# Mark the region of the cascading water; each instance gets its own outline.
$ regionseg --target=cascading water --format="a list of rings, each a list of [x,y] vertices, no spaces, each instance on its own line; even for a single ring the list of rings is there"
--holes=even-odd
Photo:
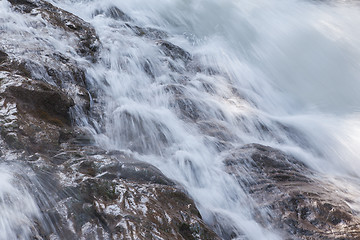
[[[139,158],[160,168],[166,175],[179,182],[195,200],[206,222],[239,233],[250,239],[279,239],[278,233],[264,229],[254,221],[252,215],[256,206],[240,186],[223,169],[223,156],[227,149],[249,143],[259,143],[281,149],[295,156],[318,171],[334,175],[359,176],[357,171],[360,161],[358,157],[360,123],[356,114],[359,108],[360,66],[359,30],[356,26],[360,23],[356,3],[330,3],[307,1],[257,1],[215,0],[187,1],[89,1],[55,2],[60,6],[80,16],[95,26],[103,46],[100,62],[89,69],[88,74],[106,93],[105,131],[97,137],[99,142],[104,147],[131,150]],[[165,50],[159,50],[159,37],[164,37],[169,41],[189,51],[198,66],[187,66],[186,59],[168,57]],[[157,29],[157,36],[141,38],[133,30],[135,26]],[[128,16],[114,15],[111,9],[115,6],[124,11]]]
[[[29,173],[23,172],[22,168],[15,165],[6,164],[2,163],[0,167],[0,180],[1,184],[0,197],[0,208],[1,212],[0,219],[0,239],[28,239],[28,236],[33,232],[35,227],[34,220],[37,219],[41,219],[41,213],[37,203],[26,182],[21,180],[20,174],[30,175]]]
[[[53,1],[53,3],[91,23],[95,28],[102,44],[99,62],[91,65],[87,74],[93,85],[101,88],[106,105],[104,115],[104,131],[98,131],[96,138],[99,144],[106,148],[130,151],[140,159],[156,166],[166,175],[181,184],[195,201],[205,221],[226,238],[232,233],[240,239],[280,239],[282,234],[266,226],[267,209],[262,209],[259,213],[266,223],[260,224],[254,219],[254,212],[258,210],[256,204],[234,178],[225,172],[223,161],[227,151],[249,143],[259,143],[280,149],[296,157],[317,171],[333,176],[342,176],[358,178],[360,139],[360,121],[356,114],[360,106],[357,91],[360,87],[360,48],[359,9],[356,2],[343,2],[264,0],[186,0],[78,1]]]

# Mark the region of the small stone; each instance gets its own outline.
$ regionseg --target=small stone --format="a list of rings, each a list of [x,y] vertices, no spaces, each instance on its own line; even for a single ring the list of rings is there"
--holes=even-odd
[[[8,54],[7,54],[4,52],[0,50],[0,64],[5,61],[6,61],[7,57],[8,59]]]

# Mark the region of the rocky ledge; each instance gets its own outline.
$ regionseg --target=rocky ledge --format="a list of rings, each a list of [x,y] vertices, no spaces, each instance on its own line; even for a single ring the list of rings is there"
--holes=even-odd
[[[86,65],[97,61],[98,51],[101,46],[95,31],[89,24],[77,17],[44,1],[38,0],[9,0],[12,11],[16,14],[20,14],[31,26],[34,32],[22,32],[7,28],[1,29],[0,46],[0,162],[17,161],[24,165],[29,165],[35,173],[39,186],[31,189],[38,202],[42,215],[29,223],[32,234],[31,239],[219,239],[216,234],[205,225],[194,203],[182,188],[162,174],[158,169],[123,152],[109,152],[94,146],[94,141],[89,133],[76,125],[71,113],[78,111],[89,114],[94,110],[95,96],[91,96],[85,72]],[[68,42],[69,48],[66,53],[57,51],[52,42],[33,36],[38,32],[44,34],[50,30]],[[25,33],[33,42],[15,41],[24,37]],[[79,56],[83,59],[81,63],[77,60]]]

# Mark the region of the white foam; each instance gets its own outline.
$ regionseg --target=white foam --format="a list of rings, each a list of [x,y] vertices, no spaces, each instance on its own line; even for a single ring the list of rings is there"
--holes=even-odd
[[[182,184],[194,199],[205,220],[211,224],[215,215],[226,226],[230,221],[235,229],[251,239],[278,239],[277,233],[261,226],[252,218],[256,205],[231,176],[224,172],[222,162],[225,155],[216,149],[216,137],[205,136],[194,122],[184,119],[172,102],[172,96],[163,89],[168,85],[183,86],[184,94],[201,117],[213,123],[219,123],[236,137],[230,140],[232,147],[255,142],[279,148],[296,156],[314,169],[330,175],[360,176],[358,172],[360,161],[360,117],[352,114],[360,109],[359,79],[360,73],[360,20],[359,9],[351,4],[330,4],[308,1],[284,0],[196,0],[134,0],[113,2],[109,0],[79,1],[63,1],[55,3],[94,24],[104,48],[101,54],[101,61],[87,72],[107,92],[106,131],[97,138],[101,145],[126,150],[131,149],[136,156],[157,166],[166,175]],[[170,36],[168,40],[192,53],[201,65],[213,67],[220,74],[212,76],[187,72],[181,62],[168,59],[162,54],[154,40],[136,36],[122,21],[109,18],[104,15],[94,16],[95,10],[106,10],[114,4],[136,21],[132,24],[166,30]],[[144,60],[150,61],[155,79],[147,75],[143,68]],[[176,73],[169,67],[168,62],[176,65],[184,73]],[[213,92],[207,92],[203,86],[204,82],[213,87]],[[110,86],[102,84],[104,79]]]

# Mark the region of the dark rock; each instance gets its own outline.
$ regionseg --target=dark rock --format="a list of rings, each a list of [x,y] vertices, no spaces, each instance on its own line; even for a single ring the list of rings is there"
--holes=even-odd
[[[0,50],[0,64],[6,60],[8,56],[6,53]]]
[[[347,203],[343,201],[343,197],[336,194],[335,186],[328,184],[317,179],[313,178],[313,173],[303,164],[292,157],[278,150],[269,147],[256,144],[251,144],[232,151],[232,152],[224,162],[227,167],[228,172],[236,177],[240,184],[245,188],[263,209],[271,209],[270,221],[275,228],[281,228],[289,233],[288,237],[296,237],[300,239],[338,239],[342,238],[351,239],[358,239],[360,236],[360,231],[354,229],[359,229],[360,225],[360,218],[356,215],[354,215],[352,210]],[[262,216],[261,219],[267,219]]]
[[[141,27],[127,23],[124,25],[126,26],[132,30],[136,35],[140,37],[145,37],[154,40],[160,40],[168,38],[168,34],[165,32],[161,30],[153,28],[147,27]]]
[[[35,69],[42,69],[42,67],[35,63],[31,61],[27,60],[11,60],[6,62],[0,66],[0,70],[4,71],[8,71],[22,76],[26,78],[29,78],[33,76],[31,75],[35,75],[37,74],[33,74],[32,70]]]
[[[32,9],[36,8],[37,6],[33,1],[29,0],[8,0],[11,4],[17,7],[16,9],[21,11],[23,12],[30,13]]]
[[[178,97],[175,98],[175,107],[179,110],[180,114],[180,115],[184,116],[193,121],[197,121],[200,117],[200,113],[201,113],[195,102],[192,99],[178,96]]]
[[[64,66],[68,69],[61,71],[59,71],[59,70],[49,66],[44,66],[45,70],[44,72],[39,74],[38,71],[31,71],[33,76],[36,78],[37,76],[42,75],[43,75],[41,79],[48,81],[55,82],[58,86],[62,86],[63,84],[67,82],[71,83],[75,83],[80,86],[85,86],[85,71],[71,62],[67,62],[69,63],[64,63]],[[39,70],[42,68],[38,68]],[[45,72],[46,74],[43,73]]]
[[[141,162],[128,163],[116,162],[116,163],[109,165],[102,166],[100,169],[101,171],[105,171],[112,174],[118,178],[126,179],[130,181],[144,182],[155,183],[153,184],[171,185],[169,186],[176,185],[172,181],[167,178],[157,169],[151,165]]]
[[[118,8],[114,6],[110,6],[106,11],[97,9],[93,14],[93,16],[95,16],[103,14],[106,16],[114,19],[117,20],[125,21],[126,22],[133,21],[130,17],[121,10]]]
[[[84,161],[80,164],[79,168],[79,172],[84,174],[89,175],[93,177],[96,176],[96,166],[94,162],[90,161]]]
[[[236,139],[236,135],[235,137],[225,126],[224,127],[221,123],[213,121],[199,121],[198,124],[198,126],[202,133],[207,135],[218,139],[222,141],[229,141],[233,139]]]
[[[69,110],[74,104],[73,100],[69,98],[66,94],[52,86],[41,82],[25,82],[19,86],[10,86],[6,92],[7,97],[14,99],[18,107],[23,111],[31,113],[34,117],[42,119],[56,125],[62,126],[65,124],[70,125],[70,119]]]
[[[61,28],[65,31],[72,32],[78,39],[77,52],[82,56],[88,57],[91,61],[95,62],[98,56],[98,51],[100,47],[100,43],[95,31],[93,27],[88,23],[84,21],[78,17],[68,12],[56,7],[49,3],[45,1],[39,0],[35,1],[25,0],[8,0],[13,5],[15,10],[25,13],[29,13],[35,9],[40,13],[41,17],[49,23],[56,27]]]
[[[179,84],[177,85],[168,85],[164,86],[164,89],[165,91],[170,93],[174,95],[175,96],[177,96],[182,97],[184,94],[186,90],[185,87]]]
[[[73,131],[69,133],[67,132],[61,132],[61,136],[59,137],[63,137],[59,140],[62,142],[67,142],[73,145],[80,146],[92,146],[95,144],[95,140],[92,134],[85,129],[77,128],[73,128]]]
[[[175,45],[167,41],[161,40],[157,41],[157,43],[164,54],[174,60],[180,59],[181,60],[185,62],[192,60],[191,54],[178,46]]]
[[[31,153],[57,150],[59,146],[61,133],[70,132],[70,120],[69,109],[74,103],[61,89],[46,83],[38,81],[32,81],[26,78],[6,72],[2,72],[5,78],[0,83],[0,99],[3,103],[0,107],[0,114],[2,118],[0,122],[1,135],[10,146],[19,149],[24,149]]]
[[[117,20],[128,21],[132,21],[132,19],[126,14],[118,8],[114,6],[111,7],[107,10],[106,15],[110,16],[112,18]]]
[[[2,129],[2,135],[10,145],[20,149],[27,148],[28,151],[52,151],[58,148],[62,143],[70,141],[74,144],[84,145],[95,143],[89,134],[77,133],[71,128],[72,120],[70,115],[74,112],[90,112],[92,98],[86,88],[85,66],[77,62],[70,54],[66,55],[55,50],[54,46],[38,36],[33,36],[38,42],[34,42],[34,46],[30,49],[28,44],[9,40],[23,37],[19,32],[9,30],[7,34],[1,34],[0,40],[9,49],[7,58],[0,64],[0,68],[14,84],[10,84],[2,94],[6,101],[15,105],[17,118],[13,125]],[[87,52],[85,57],[96,56],[86,48],[80,49],[84,39],[90,39],[90,44],[99,44],[95,31],[90,25],[77,17],[44,1],[9,1],[15,10],[27,14],[27,11],[21,11],[22,7],[31,8],[31,15],[40,15],[44,21],[40,21],[43,25],[39,24],[35,26],[41,32],[43,27],[57,28],[74,40],[73,46],[77,52],[82,51]],[[39,21],[34,18],[34,23]],[[21,81],[20,76],[24,77]]]
[[[129,234],[136,235],[138,239],[151,239],[158,235],[165,239],[208,239],[219,239],[216,235],[204,225],[194,203],[182,190],[177,187],[158,170],[149,164],[141,162],[121,152],[112,152],[104,153],[101,149],[94,147],[82,147],[64,150],[61,154],[63,159],[69,159],[61,165],[63,166],[52,171],[52,178],[62,175],[61,179],[73,187],[64,189],[61,184],[51,184],[58,186],[56,194],[49,190],[48,194],[52,193],[61,197],[51,209],[66,209],[64,216],[64,211],[52,214],[57,214],[54,224],[61,232],[70,237],[69,221],[75,229],[75,235],[89,239],[95,236],[95,232],[87,233],[83,232],[84,226],[91,226],[101,237],[110,236],[114,239],[125,239]],[[137,166],[133,174],[124,175],[124,169],[134,169],[133,166]],[[116,177],[109,179],[103,177],[106,172],[112,172]],[[147,172],[144,178],[143,172]],[[86,154],[91,152],[91,156]]]
[[[250,171],[254,174],[259,175],[262,175],[261,180],[265,176],[274,180],[279,181],[301,181],[306,182],[311,180],[301,173],[301,170],[306,169],[303,164],[292,157],[287,155],[280,151],[273,148],[268,147],[256,144],[252,144],[250,145],[246,145],[237,151],[236,149],[231,155],[232,156],[228,158],[223,162],[230,168],[235,167],[236,169],[236,165],[245,166],[245,171]],[[256,179],[255,175],[254,176],[255,180]]]
[[[155,79],[155,74],[153,70],[153,68],[149,60],[145,61],[143,64],[143,68],[145,72],[151,79]]]
[[[36,7],[36,3],[35,5],[34,1],[28,0],[8,0],[11,4],[16,5],[26,5],[30,7]]]
[[[141,116],[128,110],[125,110],[114,115],[111,121],[116,121],[120,127],[119,129],[114,129],[114,131],[120,133],[116,135],[120,137],[114,140],[118,142],[124,142],[127,148],[137,152],[145,153],[148,152],[160,152],[162,148],[170,145],[173,140],[166,125],[165,125],[153,120],[145,119]],[[158,130],[156,134],[152,134],[146,129],[151,128]],[[117,131],[121,129],[121,133]],[[139,133],[141,133],[141,137],[139,137]]]
[[[181,234],[184,239],[192,240],[196,240],[195,239],[192,234],[192,230],[191,232],[190,227],[189,225],[185,223],[181,223],[179,229],[180,234]]]

